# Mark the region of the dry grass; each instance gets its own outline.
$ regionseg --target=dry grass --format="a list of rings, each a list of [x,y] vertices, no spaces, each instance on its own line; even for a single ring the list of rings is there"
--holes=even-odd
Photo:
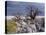
[[[15,21],[11,20],[8,20],[7,23],[7,33],[10,32],[8,33],[15,32],[16,32],[16,26],[17,26]]]

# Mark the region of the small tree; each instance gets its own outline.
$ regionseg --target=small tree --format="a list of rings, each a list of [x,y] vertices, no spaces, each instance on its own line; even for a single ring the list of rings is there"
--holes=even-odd
[[[37,15],[41,12],[37,10],[39,9],[37,8],[33,10],[31,6],[30,11],[30,15],[31,19],[33,19],[34,20],[36,16]]]

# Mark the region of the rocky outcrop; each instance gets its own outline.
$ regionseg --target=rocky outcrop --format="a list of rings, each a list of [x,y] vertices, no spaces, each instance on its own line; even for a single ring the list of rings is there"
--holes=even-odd
[[[16,30],[15,34],[16,33],[26,33],[39,32],[44,32],[45,28],[43,25],[46,24],[44,22],[44,18],[35,18],[35,20],[33,20],[29,17],[25,17],[23,16],[21,17],[17,17],[11,18],[15,20],[17,25]]]

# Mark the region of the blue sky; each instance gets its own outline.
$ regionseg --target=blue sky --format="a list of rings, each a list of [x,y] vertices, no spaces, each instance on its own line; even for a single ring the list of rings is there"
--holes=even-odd
[[[7,16],[14,16],[19,14],[20,15],[24,15],[24,17],[27,13],[28,15],[30,11],[30,7],[32,7],[34,9],[38,8],[40,10],[38,11],[42,11],[40,12],[42,13],[37,15],[44,16],[45,10],[44,12],[45,8],[44,10],[45,6],[44,8],[44,3],[40,3],[28,2],[18,2],[12,1],[8,1],[7,4]],[[28,9],[27,10],[27,8],[28,8]]]

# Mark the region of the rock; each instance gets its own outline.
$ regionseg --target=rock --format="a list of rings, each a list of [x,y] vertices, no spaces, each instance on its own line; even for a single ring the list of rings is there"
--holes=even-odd
[[[44,32],[44,27],[41,26],[43,26],[43,22],[41,18],[35,18],[35,20],[32,20],[30,17],[20,16],[17,18],[18,17],[14,18],[17,20],[16,23],[17,24],[16,33],[27,33],[38,32]]]

